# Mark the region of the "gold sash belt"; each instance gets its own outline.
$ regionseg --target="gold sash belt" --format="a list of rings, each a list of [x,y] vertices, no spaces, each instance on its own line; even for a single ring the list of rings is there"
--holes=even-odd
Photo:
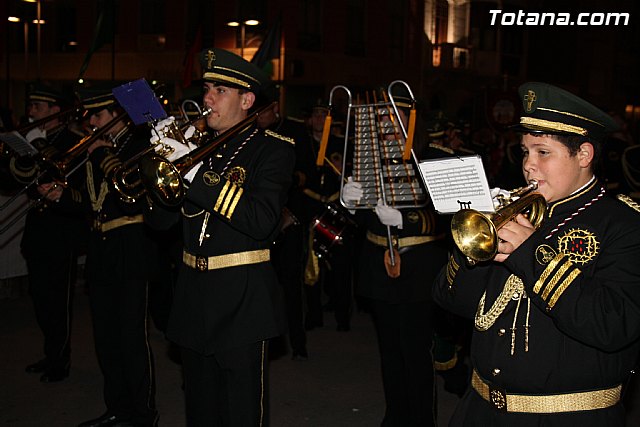
[[[265,262],[270,260],[270,251],[267,249],[248,251],[208,257],[196,255],[183,251],[183,263],[188,266],[202,272],[204,271],[258,263]]]
[[[532,395],[510,394],[503,390],[494,388],[485,382],[474,369],[472,377],[472,387],[482,398],[499,410],[508,412],[531,413],[539,414],[595,410],[609,407],[614,405],[620,401],[622,385],[607,389],[550,395]]]
[[[132,216],[126,216],[118,218],[99,224],[97,228],[99,230],[103,233],[120,227],[126,225],[132,224],[143,223],[144,219],[142,214]]]
[[[413,246],[443,239],[444,238],[444,234],[433,236],[415,236],[405,237],[399,238],[395,236],[392,236],[392,241],[395,247],[398,249],[405,247]],[[372,233],[368,231],[366,235],[367,239],[374,244],[385,247],[388,246],[388,242],[387,237],[377,235]]]

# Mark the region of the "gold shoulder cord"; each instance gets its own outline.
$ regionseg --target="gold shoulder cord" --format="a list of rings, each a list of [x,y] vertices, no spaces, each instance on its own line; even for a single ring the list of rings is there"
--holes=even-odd
[[[515,350],[515,337],[517,317],[519,310],[522,298],[527,298],[527,313],[525,327],[525,351],[528,351],[528,337],[529,327],[530,301],[526,296],[523,281],[517,276],[512,274],[507,280],[502,291],[490,309],[485,313],[483,313],[485,305],[486,291],[484,293],[479,303],[475,318],[475,326],[478,331],[487,331],[495,322],[505,309],[510,300],[517,300],[517,304],[511,329],[511,355],[513,355]]]
[[[108,192],[108,186],[105,180],[101,182],[99,194],[96,196],[94,184],[92,165],[90,161],[86,161],[87,179],[87,188],[92,206],[93,212],[99,212],[101,209],[104,201]]]
[[[484,293],[479,303],[475,318],[475,327],[480,331],[486,331],[492,326],[505,309],[508,303],[516,293],[520,293],[524,291],[524,285],[520,278],[512,274],[507,280],[502,291],[492,306],[487,312],[483,314],[486,296],[486,290]]]

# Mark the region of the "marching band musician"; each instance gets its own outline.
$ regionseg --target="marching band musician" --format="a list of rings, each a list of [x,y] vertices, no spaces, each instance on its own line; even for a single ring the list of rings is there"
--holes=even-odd
[[[187,425],[250,426],[267,425],[267,340],[282,334],[287,329],[281,290],[270,261],[269,248],[278,230],[278,224],[293,172],[294,150],[290,141],[273,132],[262,130],[248,119],[256,105],[257,96],[268,79],[258,68],[233,53],[212,47],[201,53],[204,85],[204,105],[212,110],[206,117],[207,125],[220,136],[236,125],[249,124],[224,140],[209,157],[185,174],[185,181],[190,183],[182,206],[176,210],[166,209],[159,203],[152,203],[147,214],[148,221],[158,228],[166,228],[182,217],[184,251],[166,336],[180,346],[186,402]],[[175,150],[166,158],[172,162],[194,148],[163,136],[161,151],[170,146]],[[165,126],[161,121],[156,128]]]
[[[312,107],[307,137],[299,141],[296,147],[297,169],[295,173],[298,181],[297,214],[301,223],[313,228],[305,235],[305,241],[309,242],[306,249],[304,277],[306,299],[308,312],[305,321],[305,328],[309,330],[324,326],[323,310],[334,311],[337,331],[345,332],[350,330],[352,301],[352,272],[351,259],[354,249],[353,237],[348,234],[353,230],[346,229],[340,242],[329,247],[329,253],[319,256],[313,249],[313,240],[322,238],[320,230],[313,227],[315,219],[321,220],[317,225],[323,227],[324,213],[332,212],[327,210],[328,205],[338,206],[344,141],[333,134],[329,135],[323,166],[317,166],[316,162],[324,127],[325,119],[329,112],[328,105],[317,103]],[[328,301],[323,308],[323,291],[328,297]],[[341,211],[335,211],[338,216],[342,215]],[[328,218],[332,221],[340,218]]]
[[[433,363],[432,359],[433,311],[430,288],[424,284],[434,279],[442,266],[446,263],[447,248],[441,220],[432,207],[399,209],[379,203],[374,210],[366,209],[356,210],[355,218],[359,225],[367,230],[359,258],[359,272],[356,284],[356,294],[364,298],[371,312],[377,333],[381,362],[381,369],[386,408],[381,427],[436,426]],[[406,129],[412,101],[405,86],[395,86],[393,97]],[[343,198],[346,203],[359,201],[363,194],[362,184],[350,178],[343,188]],[[395,265],[400,271],[394,270],[385,259],[385,254],[388,250],[387,227],[392,227],[393,246],[396,250]],[[416,148],[425,142],[420,132],[416,132]],[[443,158],[447,153],[435,150],[433,154]]]
[[[288,193],[286,205],[282,212],[280,230],[271,248],[272,259],[279,281],[283,288],[286,308],[288,328],[288,338],[291,349],[291,360],[308,360],[304,322],[304,306],[303,301],[304,289],[303,278],[307,247],[305,236],[308,236],[308,224],[303,224],[298,217],[302,211],[305,195],[301,192],[303,183],[298,179],[301,175],[301,162],[305,160],[304,156],[299,155],[300,148],[304,146],[304,141],[308,139],[308,131],[303,123],[280,115],[279,104],[277,100],[272,103],[271,107],[258,116],[258,124],[261,128],[268,129],[295,140],[296,162],[292,183]],[[277,99],[279,94],[274,84],[265,89],[265,96],[270,99]],[[276,341],[272,343],[272,350],[275,346]]]
[[[156,426],[158,417],[155,405],[155,381],[152,352],[149,344],[147,331],[148,283],[156,266],[157,255],[151,231],[143,222],[143,210],[146,206],[146,201],[123,201],[118,193],[111,186],[111,175],[122,163],[148,146],[148,130],[126,125],[127,116],[109,90],[86,90],[82,95],[82,102],[89,118],[89,124],[98,130],[106,126],[111,126],[106,135],[91,142],[87,150],[86,183],[82,191],[56,188],[46,196],[51,200],[55,200],[58,210],[88,212],[93,220],[88,248],[86,268],[96,353],[104,380],[104,397],[106,411],[102,416],[80,423],[79,427],[89,427],[123,425]]]
[[[596,177],[598,161],[606,134],[616,129],[615,122],[605,113],[569,92],[544,83],[525,83],[519,90],[524,112],[517,130],[522,134],[522,171],[526,180],[537,180],[539,192],[548,204],[542,224],[537,230],[521,213],[498,230],[499,242],[495,259],[471,266],[459,250],[455,250],[435,283],[434,298],[445,308],[475,321],[470,356],[473,368],[471,384],[452,417],[450,426],[621,426],[625,424],[625,413],[621,400],[621,390],[635,368],[640,350],[640,228],[638,206],[626,198],[624,203],[609,196],[603,181]]]
[[[87,228],[82,215],[58,212],[50,201],[42,198],[43,202],[28,211],[21,243],[21,249],[27,263],[29,287],[29,294],[32,299],[37,322],[44,336],[44,359],[28,365],[25,370],[29,373],[39,373],[41,382],[56,382],[64,380],[69,374],[70,364],[70,331],[72,315],[73,287],[76,273],[78,253],[84,250]],[[79,136],[69,130],[60,117],[61,110],[71,105],[66,96],[59,90],[48,84],[36,83],[28,94],[27,113],[30,121],[39,121],[48,117],[52,119],[29,131],[24,137],[41,153],[64,151],[78,142]],[[50,186],[52,179],[32,157],[11,157],[9,170],[19,182],[29,182],[40,176],[36,184],[39,190]],[[68,185],[75,186],[81,178],[81,173],[70,176]],[[41,199],[34,186],[29,189],[29,196],[34,199]]]

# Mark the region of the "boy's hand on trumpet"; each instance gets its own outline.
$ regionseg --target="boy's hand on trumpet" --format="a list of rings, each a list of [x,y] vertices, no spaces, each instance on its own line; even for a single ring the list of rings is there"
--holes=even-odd
[[[513,220],[508,222],[498,230],[497,234],[499,239],[497,255],[494,257],[494,261],[499,262],[504,262],[512,252],[513,252],[525,241],[532,235],[535,230],[535,228],[527,218],[522,214],[518,214]]]

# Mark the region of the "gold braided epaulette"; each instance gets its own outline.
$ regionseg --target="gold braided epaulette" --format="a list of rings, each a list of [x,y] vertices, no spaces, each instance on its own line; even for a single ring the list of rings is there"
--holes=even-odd
[[[621,201],[633,209],[639,212],[640,212],[640,205],[627,195],[623,194],[617,194],[617,199]]]
[[[274,137],[280,139],[289,143],[292,145],[295,145],[295,142],[293,138],[287,137],[273,131],[267,129],[265,132],[266,135]]]
[[[455,154],[454,150],[451,149],[438,144],[431,143],[429,146],[430,148],[434,148],[440,150],[449,154],[453,155]]]

